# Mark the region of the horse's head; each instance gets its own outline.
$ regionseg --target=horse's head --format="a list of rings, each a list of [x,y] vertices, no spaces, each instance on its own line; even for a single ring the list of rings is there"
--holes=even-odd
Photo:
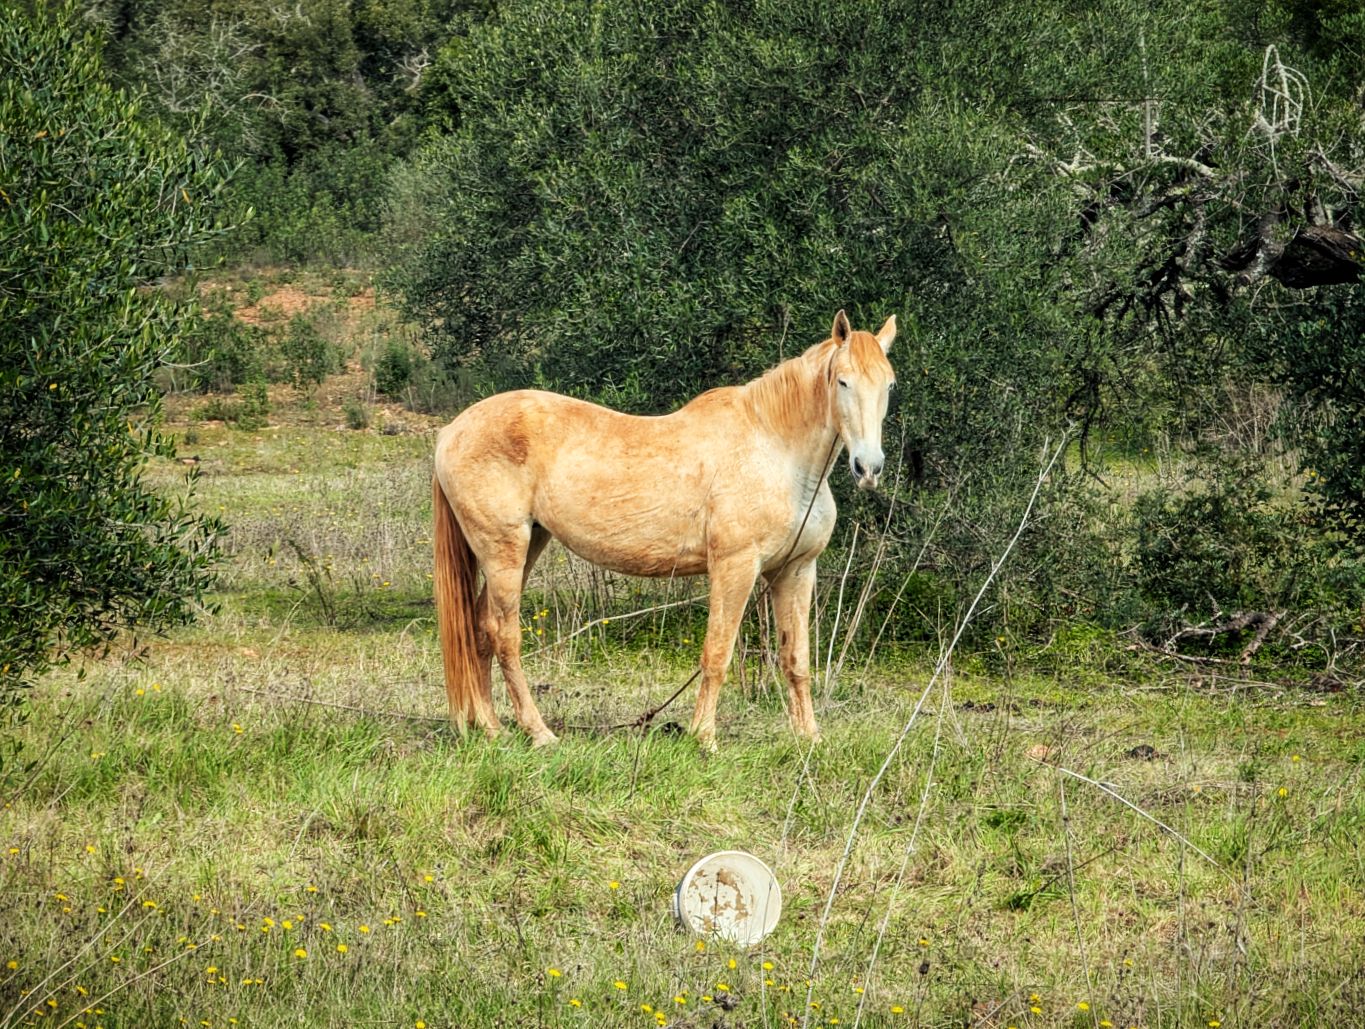
[[[860,489],[875,489],[884,464],[884,455],[881,442],[882,424],[888,406],[890,389],[895,386],[895,372],[886,356],[896,333],[896,319],[892,315],[876,334],[853,331],[844,310],[840,310],[834,319],[832,337],[835,349],[831,359],[830,372],[833,395],[832,403],[835,426],[848,451],[850,467]]]

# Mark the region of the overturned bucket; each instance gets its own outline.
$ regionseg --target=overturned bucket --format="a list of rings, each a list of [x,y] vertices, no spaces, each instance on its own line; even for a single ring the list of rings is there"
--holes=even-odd
[[[752,947],[764,939],[775,928],[781,913],[782,902],[779,884],[772,870],[754,855],[741,851],[722,851],[705,856],[690,868],[679,883],[673,898],[673,913],[679,924],[700,936],[718,939],[743,947]]]

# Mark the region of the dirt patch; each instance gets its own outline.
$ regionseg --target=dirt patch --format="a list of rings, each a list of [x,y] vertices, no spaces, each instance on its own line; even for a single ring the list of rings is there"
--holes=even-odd
[[[256,303],[237,309],[236,316],[244,323],[255,326],[289,319],[325,302],[328,298],[307,293],[293,284],[280,287]],[[373,295],[369,305],[373,308]]]

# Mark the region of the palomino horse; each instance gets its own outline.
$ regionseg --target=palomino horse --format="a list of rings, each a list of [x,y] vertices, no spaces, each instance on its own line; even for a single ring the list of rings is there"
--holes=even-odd
[[[435,452],[434,497],[435,596],[451,720],[460,730],[475,724],[492,737],[500,728],[492,703],[491,660],[496,654],[518,722],[538,746],[555,742],[527,686],[520,659],[520,600],[531,569],[551,536],[585,559],[618,572],[655,577],[709,575],[709,619],[701,660],[702,680],[691,729],[703,747],[713,750],[717,696],[726,675],[743,609],[759,575],[769,584],[793,728],[804,737],[819,738],[810,693],[808,625],[818,558],[832,535],[837,510],[826,480],[842,444],[859,487],[874,488],[884,464],[880,432],[895,374],[886,357],[897,329],[893,315],[876,334],[854,331],[840,310],[829,338],[742,386],[711,389],[670,415],[635,417],[548,392],[521,390],[493,396],[471,406],[440,432]],[[478,568],[484,572],[483,589],[476,594]]]

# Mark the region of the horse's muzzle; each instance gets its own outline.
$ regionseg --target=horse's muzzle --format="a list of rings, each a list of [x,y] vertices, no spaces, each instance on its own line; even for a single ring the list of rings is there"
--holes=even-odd
[[[851,469],[856,480],[858,488],[864,490],[872,490],[876,488],[884,464],[883,459],[879,458],[865,462],[861,457],[851,454],[850,461]]]

